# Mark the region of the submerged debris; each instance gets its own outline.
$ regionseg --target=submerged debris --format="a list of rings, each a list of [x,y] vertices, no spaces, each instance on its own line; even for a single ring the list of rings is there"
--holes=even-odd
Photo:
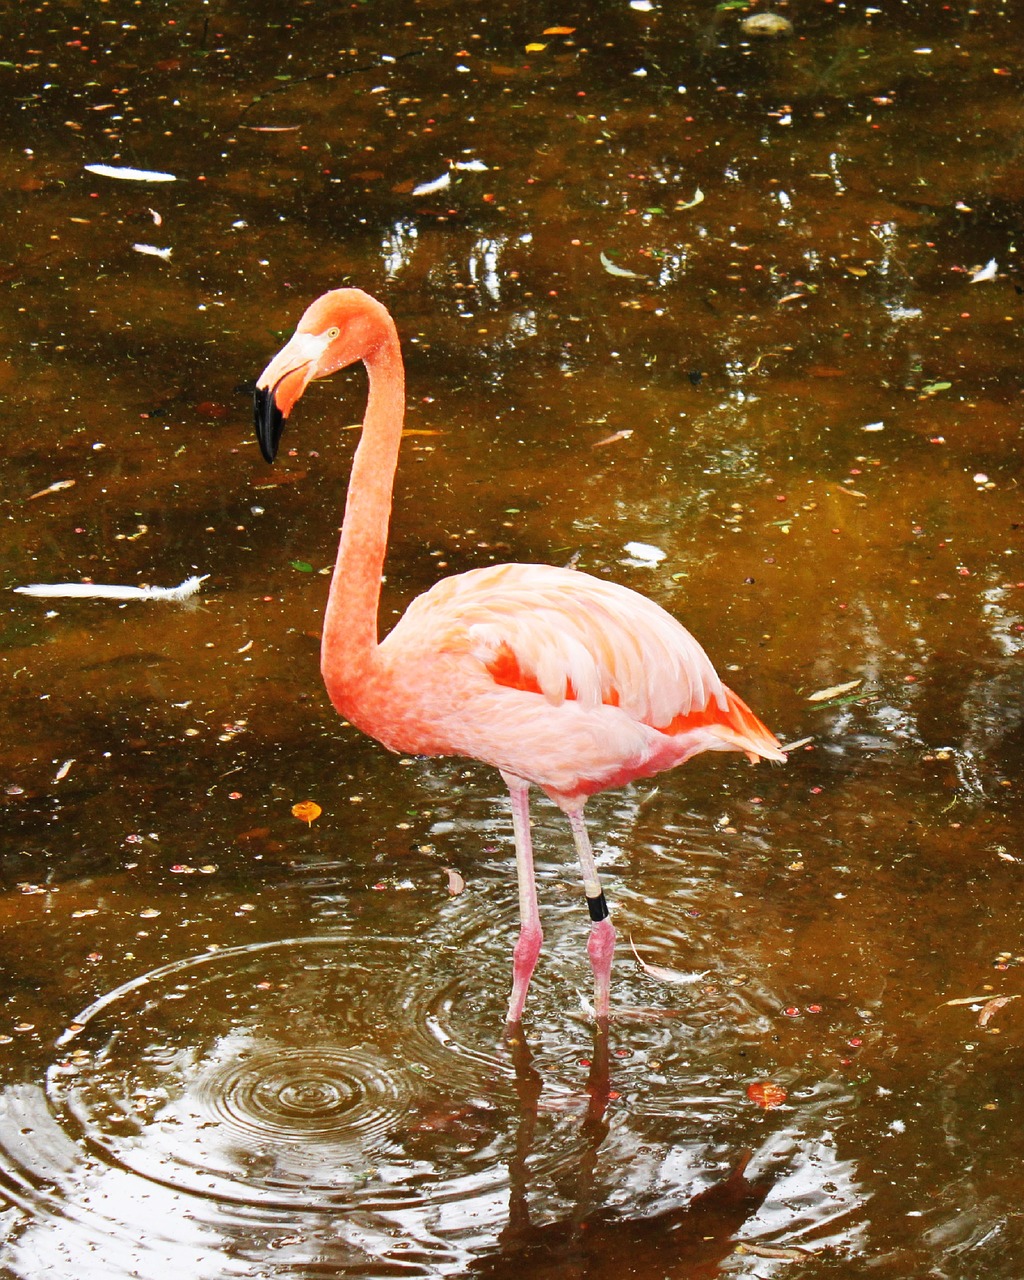
[[[978,1014],[977,1023],[978,1027],[986,1027],[995,1013],[1009,1003],[1019,998],[1019,994],[990,996],[986,995],[956,998],[945,1001],[941,1007],[950,1007],[981,1004],[982,1006]]]
[[[786,1101],[788,1094],[784,1087],[771,1081],[757,1081],[747,1086],[747,1097],[761,1107],[767,1110],[780,1106]]]
[[[863,683],[862,677],[854,680],[819,690],[807,696],[806,701],[817,702],[826,701],[847,693],[855,689]]]
[[[465,878],[455,869],[450,867],[446,867],[442,869],[447,873],[448,887],[448,891],[451,896],[459,896],[465,889]]]
[[[796,1246],[772,1246],[757,1244],[743,1239],[736,1247],[736,1253],[746,1253],[758,1257],[782,1261],[802,1261],[814,1256],[812,1251]]]
[[[770,12],[763,12],[750,15],[740,22],[740,28],[744,34],[759,37],[771,38],[791,35],[794,29],[793,24],[790,20],[778,14]]]

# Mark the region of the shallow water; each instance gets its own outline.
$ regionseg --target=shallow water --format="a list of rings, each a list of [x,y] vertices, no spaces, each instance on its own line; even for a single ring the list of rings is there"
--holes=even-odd
[[[191,604],[5,598],[2,616],[0,1122],[3,1276],[121,1277],[563,1275],[1020,1277],[1018,1116],[1021,1088],[1021,651],[1024,626],[1020,498],[1020,6],[793,4],[791,37],[745,38],[742,9],[617,3],[565,10],[528,3],[248,4],[244,13],[113,1],[82,7],[46,4],[2,16],[7,217],[0,231],[4,431],[0,585],[76,581],[174,586],[193,573],[210,575]],[[410,394],[381,624],[443,574],[506,559],[578,564],[645,592],[690,625],[726,677],[785,741],[811,738],[779,769],[720,755],[592,802],[587,811],[619,934],[610,1036],[595,1039],[587,1009],[586,916],[562,816],[539,800],[534,815],[545,946],[519,1040],[501,1034],[517,911],[509,814],[499,777],[473,762],[396,759],[337,720],[319,683],[317,639],[363,386],[355,373],[309,391],[271,471],[251,439],[250,385],[310,299],[347,282],[385,299],[404,339]],[[171,173],[175,182],[133,181],[84,171],[92,163]],[[788,1095],[768,1109],[747,1088],[768,1082]],[[324,810],[311,827],[290,812],[309,798]],[[636,560],[628,542],[659,548],[663,560]]]

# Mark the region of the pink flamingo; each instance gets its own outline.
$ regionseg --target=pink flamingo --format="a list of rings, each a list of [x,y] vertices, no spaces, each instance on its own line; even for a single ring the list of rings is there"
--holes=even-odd
[[[535,784],[568,815],[592,923],[588,941],[598,1020],[607,1020],[614,935],[582,813],[589,795],[668,769],[705,750],[745,752],[750,759],[786,760],[775,737],[719,678],[700,644],[659,605],[620,585],[547,564],[501,564],[445,578],[415,600],[385,640],[378,644],[378,609],[394,481],[405,411],[403,362],[395,322],[382,304],[358,289],[337,289],[321,296],[306,309],[293,336],[257,379],[255,429],[264,458],[272,463],[286,418],[309,383],[361,360],[368,374],[368,401],[350,476],[343,526],[324,619],[321,670],[331,701],[340,714],[395,753],[472,757],[497,767],[510,791],[516,852],[521,928],[515,948],[508,1023],[519,1023],[542,941],[530,832],[528,789]]]

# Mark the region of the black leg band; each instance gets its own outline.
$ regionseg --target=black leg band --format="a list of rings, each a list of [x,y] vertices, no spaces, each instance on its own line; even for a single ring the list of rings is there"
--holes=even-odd
[[[609,911],[603,891],[594,897],[586,897],[590,917],[593,922],[599,922],[609,917]]]

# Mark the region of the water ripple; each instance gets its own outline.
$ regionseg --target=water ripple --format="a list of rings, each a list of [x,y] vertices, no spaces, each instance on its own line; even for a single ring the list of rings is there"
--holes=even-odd
[[[164,1280],[169,1266],[195,1280],[252,1272],[275,1277],[327,1274],[440,1276],[465,1274],[509,1222],[512,1202],[569,1220],[608,1193],[627,1209],[631,1201],[683,1205],[712,1170],[728,1168],[738,1147],[762,1148],[768,1136],[714,1043],[727,1033],[691,1027],[670,1007],[634,1009],[646,978],[622,974],[620,995],[628,1015],[611,1039],[612,1088],[595,1110],[592,1062],[602,1056],[577,991],[590,984],[584,950],[576,945],[575,902],[551,914],[552,936],[536,991],[530,1066],[500,1035],[515,899],[497,890],[450,901],[427,933],[412,937],[342,934],[224,948],[166,964],[103,995],[66,1026],[44,1085],[0,1089],[0,1191],[14,1207],[0,1264],[18,1277],[79,1280],[81,1256],[103,1253],[89,1280]],[[786,1160],[801,1164],[790,1143]]]
[[[313,1192],[323,1206],[371,1201],[375,1209],[408,1202],[429,1185],[432,1199],[461,1195],[477,1140],[492,1137],[493,1117],[511,1099],[510,1069],[496,1051],[463,1050],[451,1027],[443,1035],[423,1017],[401,980],[415,961],[408,939],[298,938],[226,949],[167,965],[106,994],[77,1018],[61,1039],[72,1054],[49,1071],[48,1094],[55,1111],[84,1143],[113,1164],[164,1185],[238,1204],[307,1205]],[[443,1171],[417,1153],[407,1135],[445,1122],[460,1129],[462,1161],[449,1162]],[[367,964],[389,968],[398,980],[390,1000],[378,981],[370,988]]]

